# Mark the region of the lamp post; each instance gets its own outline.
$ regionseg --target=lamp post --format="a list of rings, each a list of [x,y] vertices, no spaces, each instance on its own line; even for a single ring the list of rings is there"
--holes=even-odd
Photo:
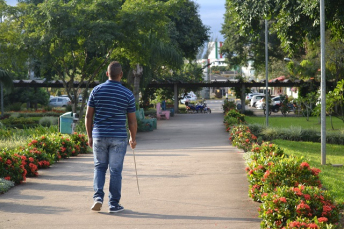
[[[265,62],[266,80],[266,98],[265,102],[266,106],[266,127],[268,127],[268,123],[269,117],[268,119],[269,113],[269,105],[271,105],[267,103],[269,103],[268,84],[268,22],[265,18]]]
[[[325,61],[325,9],[324,0],[320,0],[320,23],[321,45],[321,163],[322,165],[326,165],[326,83],[325,68],[326,70]]]

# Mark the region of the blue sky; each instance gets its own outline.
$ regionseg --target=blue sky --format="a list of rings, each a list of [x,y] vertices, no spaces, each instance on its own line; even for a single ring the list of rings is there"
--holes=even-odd
[[[204,24],[210,27],[210,31],[211,33],[210,37],[216,39],[214,38],[218,38],[218,41],[223,41],[223,37],[221,33],[220,32],[222,28],[222,25],[224,22],[225,6],[226,0],[193,0],[200,6],[199,9],[199,13],[201,17],[203,24]]]
[[[214,38],[218,38],[218,41],[223,41],[223,37],[220,32],[224,21],[225,5],[226,0],[194,0],[199,6],[199,13],[201,17],[202,23],[210,27],[210,33],[211,31],[210,37],[216,39]],[[17,0],[6,0],[7,4],[14,6],[17,2]]]

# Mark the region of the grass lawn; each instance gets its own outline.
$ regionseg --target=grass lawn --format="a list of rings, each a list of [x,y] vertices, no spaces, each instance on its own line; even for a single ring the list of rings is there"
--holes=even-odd
[[[318,117],[310,117],[308,122],[306,118],[307,117],[284,117],[280,116],[282,117],[269,117],[269,127],[284,128],[288,128],[292,126],[299,127],[303,129],[315,129],[319,131],[321,130],[321,127],[320,122]],[[332,130],[332,129],[329,116],[326,119],[326,130],[329,131],[341,131],[344,135],[344,122],[337,118],[332,118],[334,129],[336,130]],[[255,123],[265,125],[265,122],[266,118],[264,117],[245,116],[245,119],[247,123]]]
[[[303,156],[309,163],[311,167],[315,167],[321,169],[321,173],[319,175],[324,188],[326,188],[332,195],[335,199],[337,203],[344,203],[344,167],[334,167],[330,164],[344,164],[344,146],[338,145],[326,144],[326,165],[321,165],[321,143],[303,142],[298,142],[282,140],[274,140],[273,142],[282,148],[283,148],[285,153],[289,155],[294,155],[299,157]]]

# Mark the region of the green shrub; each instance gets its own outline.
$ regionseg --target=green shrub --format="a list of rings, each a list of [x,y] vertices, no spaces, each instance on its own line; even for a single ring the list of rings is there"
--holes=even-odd
[[[157,112],[156,109],[152,108],[151,108],[147,110],[144,110],[144,115],[147,116],[156,117]]]
[[[330,144],[335,144],[344,145],[344,137],[343,133],[337,133],[331,132],[327,132],[326,135],[326,142]]]
[[[292,126],[289,128],[282,128],[281,130],[282,134],[279,136],[283,139],[294,141],[300,141],[301,139],[302,131],[301,127],[296,127]]]
[[[53,107],[48,105],[46,106],[45,106],[42,108],[46,111],[52,111]]]
[[[21,117],[17,118],[9,117],[11,118],[3,119],[2,122],[3,124],[8,127],[13,127],[22,128],[26,126],[33,126],[37,124],[37,122],[29,118],[25,118]]]
[[[78,152],[72,152],[72,156],[75,156],[80,153],[83,154],[87,153],[88,147],[88,141],[85,134],[82,134],[75,132],[71,135],[70,136],[72,141],[75,145],[74,144],[74,148],[78,150]]]
[[[255,116],[254,112],[252,111],[254,110],[245,110],[244,113],[244,115],[249,116]]]
[[[301,140],[303,141],[320,142],[321,137],[320,132],[317,131],[313,129],[303,129],[301,133]]]
[[[274,139],[278,139],[279,137],[279,129],[277,128],[268,127],[264,129],[261,133],[261,136],[262,134],[264,140],[266,140],[270,141]]]
[[[16,184],[20,184],[21,182],[26,180],[26,175],[27,171],[25,169],[23,163],[22,165],[22,160],[21,156],[17,154],[13,154],[13,151],[7,149],[3,149],[0,153],[0,177],[4,177],[4,179],[13,181]]]
[[[274,192],[266,194],[263,199],[264,203],[260,206],[259,215],[262,219],[261,228],[318,228],[322,229],[329,228],[335,228],[334,225],[338,223],[340,208],[334,203],[333,199],[328,192],[316,187],[300,185],[296,187],[286,187],[288,186],[277,187]],[[302,222],[307,224],[300,227]]]
[[[67,104],[67,106],[65,108],[65,112],[71,112],[72,110],[72,105],[71,104]]]
[[[46,117],[42,117],[39,121],[39,124],[46,127],[50,127],[52,125],[57,125],[58,123],[58,119],[57,117],[45,116]]]
[[[242,149],[246,152],[252,148],[252,143],[254,143],[257,138],[252,134],[247,126],[243,125],[239,125],[231,128],[230,132],[230,136],[229,140],[231,141],[232,145],[238,147],[236,148]]]
[[[17,118],[21,117],[21,114],[16,112],[15,113],[11,113],[10,116],[10,118]]]
[[[236,105],[235,101],[231,101],[225,100],[223,105],[222,105],[224,113],[226,113],[230,110],[232,109],[236,109]]]
[[[258,137],[259,136],[260,136],[262,132],[265,128],[265,126],[264,125],[253,123],[255,124],[248,124],[248,126],[252,133],[253,134]]]
[[[22,103],[20,102],[15,102],[17,103],[10,104],[8,107],[9,110],[12,111],[21,111],[21,109]]]
[[[232,109],[228,111],[224,117],[224,122],[227,128],[230,126],[237,124],[241,124],[245,123],[245,115],[240,113],[240,112],[235,109]]]
[[[0,194],[7,192],[10,188],[14,186],[14,182],[0,178]]]

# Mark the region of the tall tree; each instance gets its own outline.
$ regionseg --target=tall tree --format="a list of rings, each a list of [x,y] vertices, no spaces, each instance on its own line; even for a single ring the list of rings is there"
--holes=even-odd
[[[10,89],[14,86],[13,85],[12,79],[6,71],[0,69],[0,86],[1,104],[1,116],[5,115],[4,114],[4,104],[3,100],[4,100],[3,88],[4,86],[9,89]]]

